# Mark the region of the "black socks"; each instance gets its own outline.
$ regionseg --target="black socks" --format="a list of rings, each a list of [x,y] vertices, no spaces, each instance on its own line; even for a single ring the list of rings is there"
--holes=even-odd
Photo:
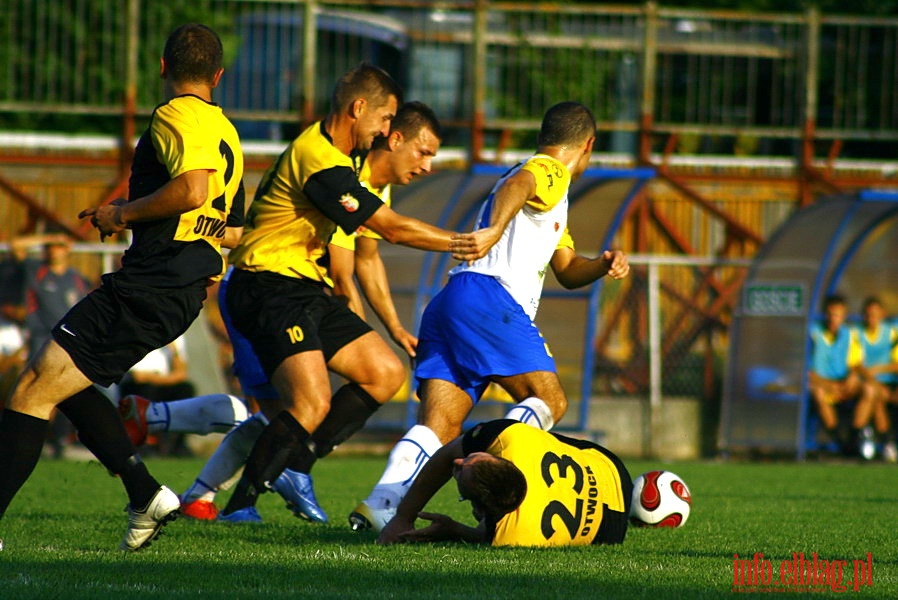
[[[312,453],[300,452],[291,456],[288,466],[292,470],[304,473],[309,473],[315,461],[326,456],[364,426],[367,421],[382,405],[357,384],[351,383],[341,387],[333,396],[328,414],[316,430],[310,437]]]
[[[313,454],[307,445],[309,434],[288,411],[282,411],[272,419],[255,444],[248,458],[244,472],[222,514],[226,514],[255,505],[258,495],[265,492],[284,469],[293,455],[301,457],[305,454]]]
[[[49,421],[11,410],[6,408],[0,415],[0,519],[14,497],[33,471],[40,457],[44,442],[49,426]]]

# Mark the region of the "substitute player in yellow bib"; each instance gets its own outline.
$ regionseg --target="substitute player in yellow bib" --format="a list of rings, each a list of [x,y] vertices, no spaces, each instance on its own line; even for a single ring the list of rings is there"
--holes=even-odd
[[[619,458],[600,445],[547,432],[515,420],[502,419],[480,424],[438,450],[422,470],[399,505],[396,515],[381,532],[378,543],[454,540],[488,543],[497,546],[556,546],[622,543],[625,537],[633,485],[629,473]],[[420,512],[439,489],[453,476],[462,499],[471,501],[477,527],[467,526],[441,514]],[[432,523],[416,531],[413,525],[418,517]]]

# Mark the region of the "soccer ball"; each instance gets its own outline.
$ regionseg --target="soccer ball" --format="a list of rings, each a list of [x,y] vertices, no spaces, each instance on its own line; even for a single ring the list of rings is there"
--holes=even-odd
[[[689,489],[680,477],[670,471],[656,470],[641,474],[634,482],[630,518],[633,523],[640,526],[657,527],[679,527],[685,524],[689,516],[691,508],[691,495]]]

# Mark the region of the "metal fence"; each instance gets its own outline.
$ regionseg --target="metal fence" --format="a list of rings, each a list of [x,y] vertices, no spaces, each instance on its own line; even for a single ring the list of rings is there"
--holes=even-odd
[[[177,23],[201,19],[220,32],[226,47],[227,72],[217,98],[240,123],[246,138],[288,139],[297,126],[326,112],[330,88],[338,75],[364,58],[386,67],[405,87],[408,96],[431,104],[450,126],[454,141],[471,146],[476,156],[485,143],[506,147],[529,147],[544,108],[561,99],[576,98],[595,108],[605,140],[603,147],[644,157],[667,136],[676,135],[684,152],[793,155],[798,143],[837,142],[845,155],[884,157],[898,138],[898,20],[822,15],[812,9],[802,14],[765,14],[667,9],[651,3],[639,7],[478,1],[438,2],[403,0],[322,2],[309,0],[76,0],[45,2],[5,0],[0,15],[0,128],[133,131],[127,119],[149,113],[162,96],[157,63],[166,35]]]
[[[686,458],[716,451],[716,415],[727,344],[726,336],[712,335],[668,363],[666,349],[679,337],[665,281],[694,279],[696,270],[713,271],[730,280],[747,268],[748,261],[692,257],[631,254],[633,274],[628,284],[611,286],[594,299],[589,293],[547,291],[537,320],[555,354],[560,377],[569,398],[569,409],[559,428],[592,434],[611,443],[618,450],[630,455]],[[238,389],[226,389],[228,383],[222,374],[229,368],[218,360],[229,353],[222,351],[220,337],[211,335],[211,328],[220,322],[216,302],[209,302],[187,336],[190,374],[202,393],[227,392],[241,394]],[[421,282],[413,283],[420,274],[416,262],[419,252],[386,244],[381,253],[392,280],[402,282],[391,290],[403,323],[412,331]],[[119,243],[78,243],[73,246],[73,264],[95,281],[101,273],[113,271],[127,245]],[[405,429],[414,422],[416,407],[412,388],[404,387],[392,402],[372,419],[371,427],[394,430]],[[472,420],[501,417],[507,409],[508,396],[495,387],[488,389],[483,402],[472,412]],[[582,339],[583,320],[591,302],[596,302],[601,316],[594,340]],[[371,324],[386,340],[390,337],[378,321]],[[592,373],[583,374],[583,364],[594,365]],[[644,353],[644,360],[632,360],[633,352]],[[599,339],[611,335],[612,344],[601,344]],[[596,353],[594,360],[583,360],[586,352]],[[626,426],[614,427],[615,420],[626,420]],[[7,244],[0,242],[0,256],[7,251]],[[632,386],[636,380],[645,380],[647,385]]]

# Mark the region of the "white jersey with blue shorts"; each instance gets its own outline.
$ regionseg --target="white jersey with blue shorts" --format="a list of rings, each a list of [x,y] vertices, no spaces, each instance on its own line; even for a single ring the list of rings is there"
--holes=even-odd
[[[494,376],[510,376],[533,371],[556,371],[554,360],[534,321],[542,292],[544,278],[553,254],[560,247],[575,248],[567,228],[568,194],[571,178],[566,166],[548,155],[537,154],[516,166],[499,179],[481,208],[475,228],[489,225],[496,193],[507,179],[521,170],[528,170],[536,178],[536,193],[511,220],[499,240],[484,257],[470,264],[463,263],[449,271],[450,280],[426,307],[420,327],[416,377],[420,381],[426,379],[442,379],[454,383],[467,392],[476,403]]]

